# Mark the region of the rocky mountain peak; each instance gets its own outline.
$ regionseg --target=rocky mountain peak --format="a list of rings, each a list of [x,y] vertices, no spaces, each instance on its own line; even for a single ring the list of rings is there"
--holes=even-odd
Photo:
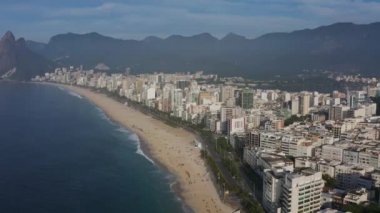
[[[2,42],[7,41],[11,42],[15,42],[15,37],[11,31],[7,31],[3,36],[1,39]]]

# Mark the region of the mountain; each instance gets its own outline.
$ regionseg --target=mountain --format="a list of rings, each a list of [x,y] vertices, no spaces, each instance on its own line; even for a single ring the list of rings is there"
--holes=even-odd
[[[35,51],[35,52],[39,52],[44,50],[45,47],[46,49],[46,44],[41,42],[37,42],[29,40],[25,42],[27,43],[26,44],[28,48]]]
[[[51,69],[53,64],[48,60],[39,55],[32,51],[27,47],[26,42],[23,38],[16,39],[12,33],[8,31],[3,36],[0,41],[0,78],[8,78],[20,80],[28,80],[38,74],[42,74],[47,71]]]
[[[257,60],[252,63],[252,67],[269,73],[282,74],[281,72],[290,74],[299,72],[303,70],[330,70],[344,72],[356,72],[368,75],[377,75],[380,68],[380,61],[376,59],[380,57],[380,45],[379,41],[380,31],[380,23],[376,23],[365,25],[357,25],[350,23],[339,23],[321,27],[311,30],[309,29],[296,31],[289,33],[274,33],[268,34],[253,40],[253,46],[255,49],[251,56]]]
[[[380,22],[369,24],[338,23],[313,29],[307,29],[286,33],[270,33],[254,39],[249,39],[233,33],[229,33],[223,39],[218,39],[207,33],[190,36],[173,35],[166,38],[160,38],[151,36],[141,40],[127,40],[117,39],[101,35],[97,33],[79,34],[70,33],[53,36],[47,44],[42,44],[31,42],[26,43],[32,50],[54,61],[60,65],[82,65],[86,68],[93,68],[98,64],[104,63],[112,69],[109,70],[118,72],[130,68],[135,73],[162,71],[170,72],[203,70],[209,73],[215,73],[226,76],[241,76],[255,78],[271,78],[275,75],[291,78],[307,70],[327,70],[343,72],[357,72],[366,75],[376,75],[380,69]]]

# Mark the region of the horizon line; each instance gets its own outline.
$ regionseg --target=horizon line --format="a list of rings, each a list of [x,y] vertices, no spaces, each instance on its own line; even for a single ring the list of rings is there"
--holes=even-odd
[[[27,41],[29,41],[46,44],[50,42],[53,37],[63,35],[71,35],[69,34],[81,36],[93,34],[96,34],[103,37],[119,40],[128,41],[142,41],[146,40],[150,38],[156,38],[162,40],[166,40],[172,37],[176,36],[185,38],[189,38],[202,35],[208,35],[217,40],[222,40],[228,36],[232,34],[233,35],[242,37],[247,40],[254,40],[269,34],[285,33],[292,33],[305,30],[315,30],[323,27],[327,27],[335,25],[344,24],[356,25],[361,26],[377,24],[380,24],[380,19],[379,21],[362,24],[351,22],[336,22],[326,25],[322,25],[315,27],[304,28],[300,29],[296,29],[289,31],[277,31],[265,33],[259,36],[255,37],[250,37],[233,32],[229,32],[223,35],[218,37],[209,32],[202,32],[194,34],[189,35],[179,34],[173,34],[165,36],[151,35],[146,36],[139,39],[133,38],[119,38],[115,36],[107,35],[96,31],[84,32],[73,32],[71,31],[63,33],[59,33],[51,36],[48,41],[40,41],[29,39],[23,36],[19,37],[13,36],[17,39],[23,38]],[[1,35],[2,38],[6,33],[11,32],[14,36],[12,30],[6,30]]]

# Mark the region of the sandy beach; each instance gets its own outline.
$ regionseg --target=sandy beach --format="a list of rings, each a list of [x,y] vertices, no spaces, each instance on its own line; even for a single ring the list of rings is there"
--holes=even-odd
[[[191,133],[180,128],[175,128],[167,125],[160,121],[142,113],[130,107],[125,106],[103,94],[96,93],[87,89],[71,86],[65,86],[66,88],[79,94],[87,99],[99,107],[113,120],[136,133],[142,140],[148,152],[148,155],[161,165],[165,167],[169,172],[175,175],[177,180],[179,189],[178,191],[180,196],[189,207],[195,212],[231,212],[234,210],[222,202],[219,197],[204,163],[200,156],[200,150],[194,146],[194,142],[195,136]]]

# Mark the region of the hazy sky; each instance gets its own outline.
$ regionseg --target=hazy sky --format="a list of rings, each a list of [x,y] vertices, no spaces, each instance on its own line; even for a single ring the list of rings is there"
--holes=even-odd
[[[312,28],[337,22],[367,23],[380,21],[380,1],[371,0],[123,0],[110,1],[90,0],[26,0],[22,1],[12,0],[0,0],[0,32],[4,33],[7,29],[13,31],[17,37],[23,36],[28,39],[47,42],[52,35],[69,32],[83,33],[95,31],[107,35],[119,38],[143,38],[149,35],[164,37],[172,34],[191,35],[204,32],[208,32],[220,38],[229,32],[234,32],[250,38],[256,37],[269,32],[291,31],[306,28]]]

